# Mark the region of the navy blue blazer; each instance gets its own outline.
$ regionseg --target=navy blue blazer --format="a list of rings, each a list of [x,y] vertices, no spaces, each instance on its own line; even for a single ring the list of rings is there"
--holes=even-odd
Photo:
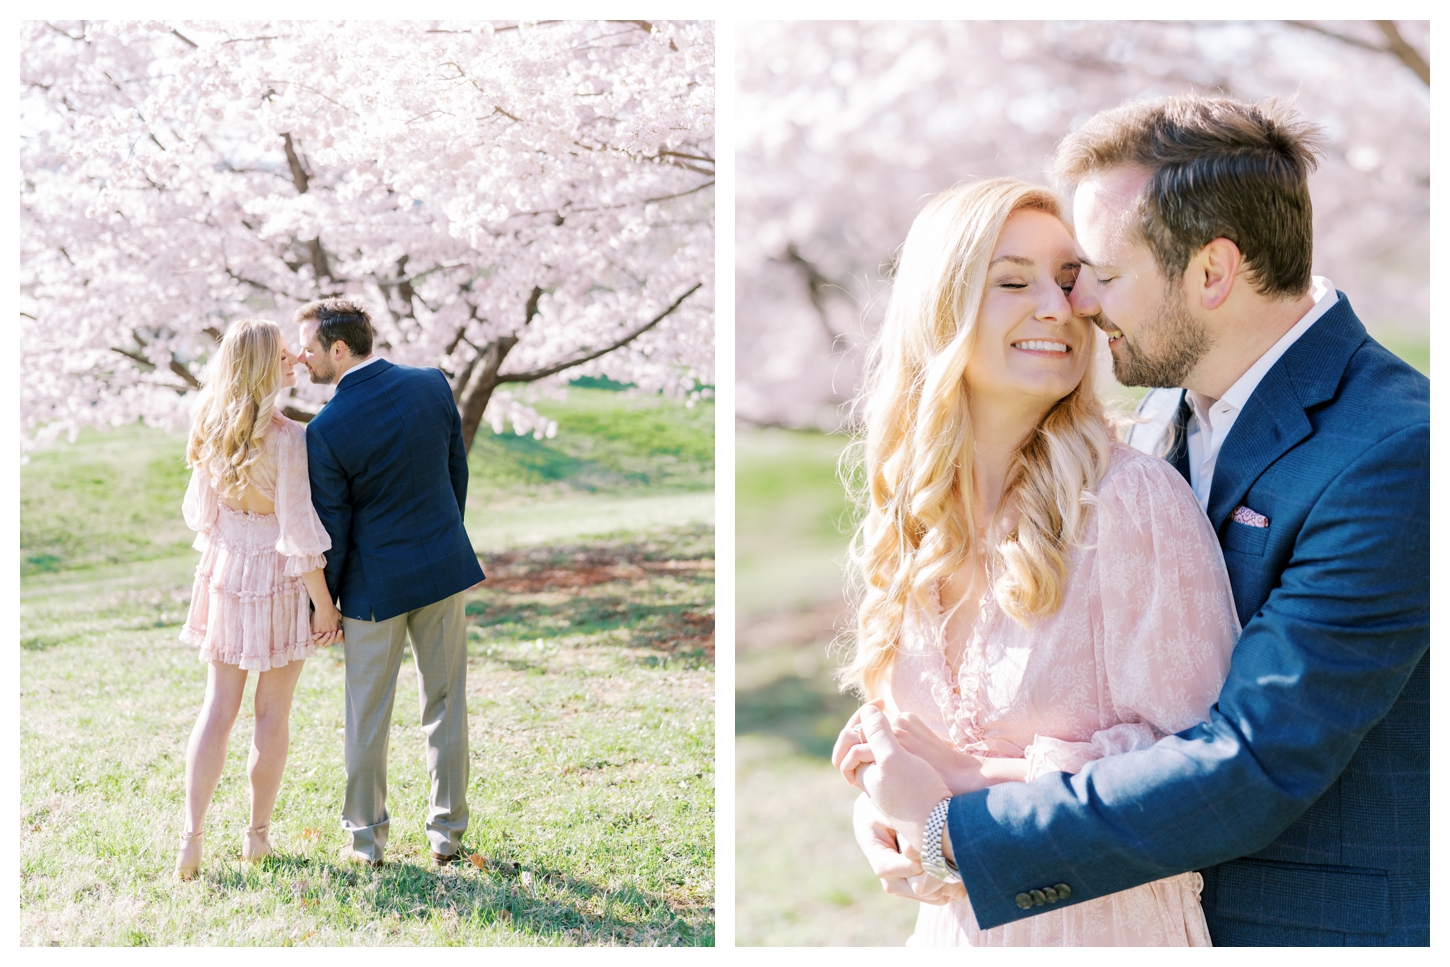
[[[469,477],[459,415],[447,380],[439,370],[401,366],[382,360],[343,377],[333,398],[306,427],[309,473],[314,508],[332,540],[324,575],[344,617],[381,621],[433,603],[477,584],[485,578],[462,522]]]
[[[948,819],[952,845],[980,927],[987,928],[1187,871],[1203,870],[1205,914],[1216,945],[1421,945],[1429,943],[1429,381],[1369,337],[1341,292],[1339,302],[1298,339],[1269,371],[1245,405],[1218,456],[1206,514],[1219,536],[1243,630],[1222,692],[1207,721],[1144,750],[1090,762],[1076,777],[1060,773],[953,798]],[[1071,896],[1055,904],[1018,906],[1019,893],[1066,882]],[[1179,412],[1180,389],[1149,394],[1144,414]],[[1230,519],[1241,504],[1269,519],[1266,529]]]

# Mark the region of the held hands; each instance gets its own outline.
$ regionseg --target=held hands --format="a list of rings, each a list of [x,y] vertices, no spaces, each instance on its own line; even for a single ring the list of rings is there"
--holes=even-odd
[[[865,791],[857,780],[857,771],[859,767],[875,760],[870,748],[866,741],[861,726],[861,717],[862,709],[858,709],[850,718],[839,734],[832,753],[832,763],[838,769],[849,784]],[[880,710],[884,710],[884,700],[877,699],[868,704]]]
[[[975,791],[1002,780],[1005,776],[990,777],[984,774],[984,758],[958,751],[915,714],[906,713],[898,716],[886,716],[891,732],[904,750],[928,762],[955,796]],[[871,747],[865,740],[861,722],[863,707],[854,714],[839,735],[833,750],[832,762],[851,785],[864,789],[858,779],[858,771],[863,765],[876,761]],[[884,713],[884,701],[878,699],[869,704]]]
[[[890,721],[880,708],[873,704],[864,706],[859,711],[859,733],[869,748],[871,760],[853,768],[853,777],[857,785],[864,790],[889,827],[895,831],[901,854],[912,861],[919,860],[926,822],[937,803],[951,796],[951,792],[930,763],[906,750],[893,732]]]
[[[853,814],[853,827],[857,842],[887,893],[941,906],[952,899],[965,898],[965,891],[960,883],[946,884],[923,872],[919,863],[903,855],[899,850],[895,833],[866,795],[857,798]]]
[[[343,634],[340,611],[328,600],[323,607],[314,607],[311,617],[312,642],[319,647],[326,647],[343,642]]]

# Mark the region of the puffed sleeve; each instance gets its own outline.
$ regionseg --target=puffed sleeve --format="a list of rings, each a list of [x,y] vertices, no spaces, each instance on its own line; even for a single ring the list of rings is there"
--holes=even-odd
[[[1134,453],[1106,479],[1099,493],[1096,579],[1102,626],[1102,659],[1116,723],[1095,733],[1088,742],[1069,742],[1038,736],[1028,751],[1029,779],[1051,771],[1078,772],[1088,761],[1152,746],[1160,738],[1205,721],[1225,681],[1240,628],[1220,547],[1189,486],[1177,471],[1162,461]]]
[[[218,500],[216,491],[205,468],[197,465],[193,470],[183,501],[183,518],[188,528],[198,533],[192,545],[195,550],[205,551],[209,545],[209,538],[218,514]]]
[[[288,576],[300,576],[311,570],[325,567],[326,561],[324,554],[331,546],[331,539],[321,523],[312,504],[308,474],[305,435],[300,425],[284,418],[278,424],[277,482],[274,502],[280,531],[276,550],[286,558],[284,573]]]

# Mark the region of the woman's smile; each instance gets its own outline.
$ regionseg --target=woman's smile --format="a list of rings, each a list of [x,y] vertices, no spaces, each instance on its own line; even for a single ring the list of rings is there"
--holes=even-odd
[[[1064,359],[1071,353],[1071,347],[1066,343],[1061,341],[1041,339],[1020,340],[1011,344],[1012,348],[1036,356]]]

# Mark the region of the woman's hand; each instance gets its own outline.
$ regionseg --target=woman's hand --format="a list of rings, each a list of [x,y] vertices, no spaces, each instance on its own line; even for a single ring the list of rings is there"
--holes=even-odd
[[[859,789],[864,789],[856,779],[855,773],[860,766],[875,761],[870,749],[866,743],[861,728],[861,711],[859,708],[851,717],[839,734],[832,753],[832,763],[841,773],[848,783]],[[869,704],[884,712],[885,704],[884,699],[876,699]]]
[[[981,757],[959,751],[916,715],[907,713],[892,720],[892,730],[903,748],[931,764],[955,796],[979,790],[993,784],[983,776]]]
[[[312,642],[319,647],[326,647],[343,641],[341,622],[342,617],[328,590],[323,570],[319,568],[304,573],[301,578],[314,608],[311,618]]]
[[[330,602],[324,601],[322,606],[316,606],[311,617],[311,624],[313,643],[319,647],[327,647],[343,641],[340,611]]]
[[[1021,758],[989,757],[960,752],[915,715],[908,712],[892,721],[892,730],[903,748],[928,762],[935,768],[954,796],[976,791],[1006,781],[1026,781],[1027,761]]]

